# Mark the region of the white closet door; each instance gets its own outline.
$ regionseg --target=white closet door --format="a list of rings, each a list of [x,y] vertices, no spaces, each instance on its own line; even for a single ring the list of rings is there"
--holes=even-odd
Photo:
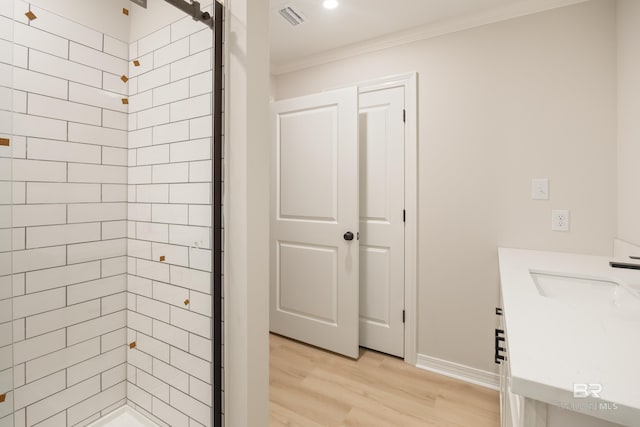
[[[404,358],[404,324],[403,320],[404,298],[404,155],[405,132],[403,114],[404,108],[404,87],[397,87],[364,93],[360,95],[360,246],[360,345],[372,349]]]
[[[354,358],[359,356],[358,330],[359,296],[359,246],[357,238],[359,214],[358,179],[358,88],[350,88],[271,103],[272,136],[271,255],[271,276],[270,327],[273,332]]]

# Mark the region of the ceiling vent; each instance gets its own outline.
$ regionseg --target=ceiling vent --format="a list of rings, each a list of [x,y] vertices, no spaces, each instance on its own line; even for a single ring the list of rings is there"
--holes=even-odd
[[[288,5],[283,8],[279,10],[279,14],[288,22],[293,26],[297,26],[305,22],[304,16],[291,5]]]

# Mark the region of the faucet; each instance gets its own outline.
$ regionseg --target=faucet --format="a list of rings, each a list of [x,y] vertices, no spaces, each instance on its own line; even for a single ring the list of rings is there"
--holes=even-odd
[[[640,263],[624,262],[612,261],[609,263],[612,268],[616,268],[633,269],[640,270]],[[629,259],[636,261],[640,261],[640,257],[636,256],[629,256]]]

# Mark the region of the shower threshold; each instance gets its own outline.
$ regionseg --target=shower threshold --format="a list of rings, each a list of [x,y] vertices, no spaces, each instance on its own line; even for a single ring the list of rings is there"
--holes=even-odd
[[[126,406],[121,407],[93,423],[86,427],[157,427],[159,426],[130,407],[125,405]]]

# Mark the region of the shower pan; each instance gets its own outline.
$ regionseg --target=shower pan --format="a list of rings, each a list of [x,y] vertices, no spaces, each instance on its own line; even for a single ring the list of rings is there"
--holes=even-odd
[[[222,187],[223,5],[176,0],[102,0],[92,5],[96,13],[86,14],[75,1],[3,0],[0,4],[0,427],[127,426],[223,426],[222,305]],[[165,1],[189,13],[173,16],[161,7]]]

